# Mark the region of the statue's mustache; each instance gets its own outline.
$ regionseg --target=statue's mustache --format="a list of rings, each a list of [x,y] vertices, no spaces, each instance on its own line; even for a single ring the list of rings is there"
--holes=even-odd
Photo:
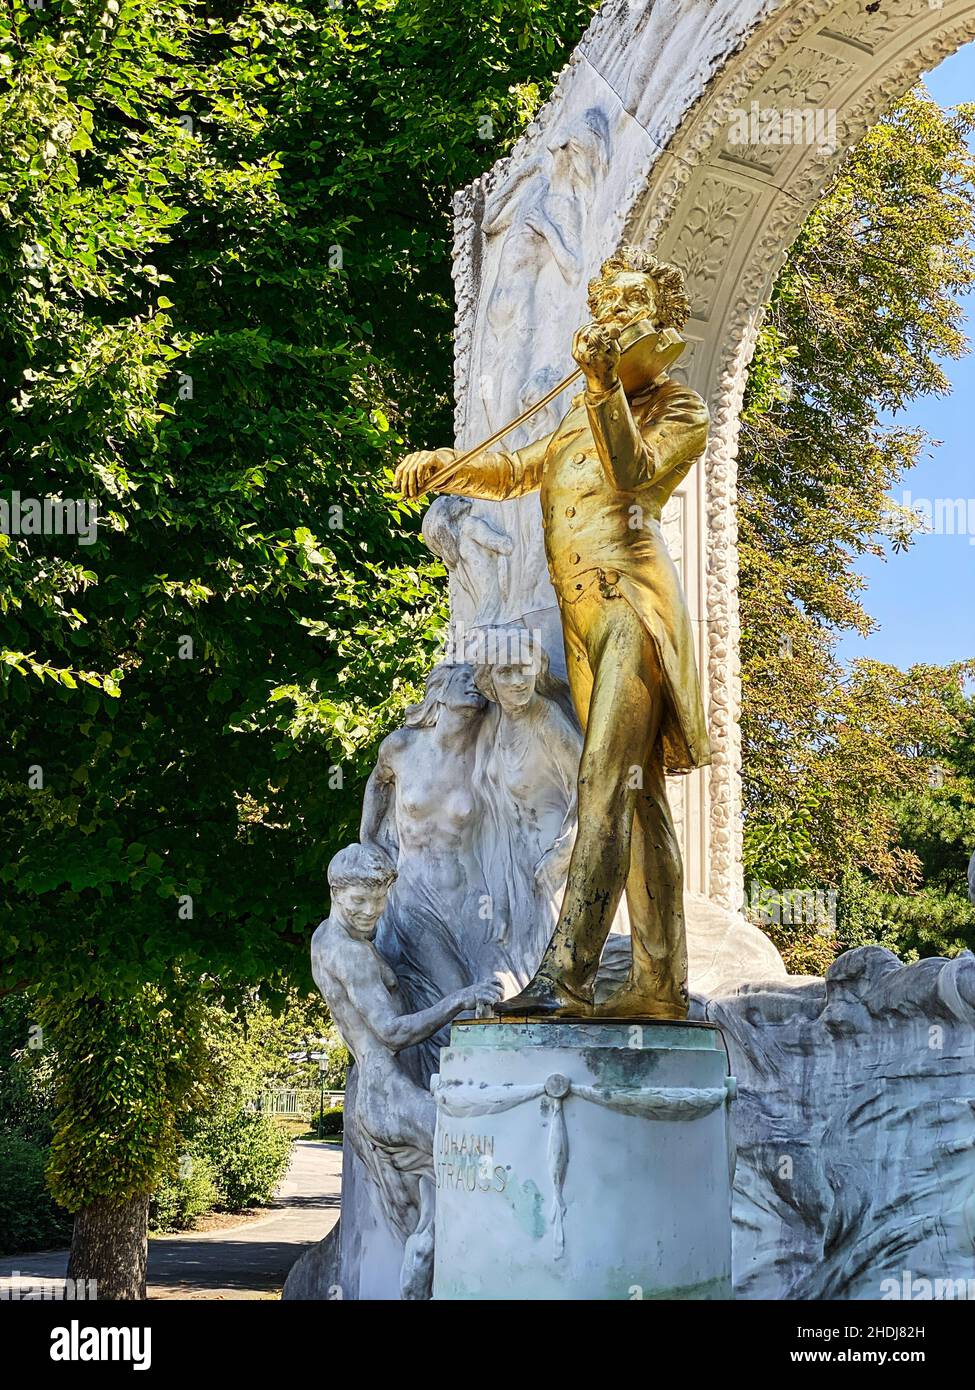
[[[654,315],[654,306],[644,301],[635,302],[618,305],[594,304],[593,309],[595,320],[600,323],[625,326],[640,319],[652,319]]]

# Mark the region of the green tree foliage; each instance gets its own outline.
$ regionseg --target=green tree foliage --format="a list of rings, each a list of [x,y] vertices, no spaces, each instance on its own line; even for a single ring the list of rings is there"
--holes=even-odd
[[[25,995],[12,994],[0,999],[0,1132],[14,1133],[45,1146],[49,1144],[54,1106],[55,1071],[52,1048],[45,1046],[44,1030],[33,1020],[33,1005]]]
[[[253,1002],[238,1013],[228,1034],[238,1074],[249,1077],[245,1100],[256,1100],[266,1090],[318,1087],[320,1079],[319,1063],[316,1054],[325,1053],[326,1088],[334,1090],[344,1087],[349,1055],[318,990],[308,995],[293,989],[283,1008],[276,1012],[259,1002]]]
[[[418,540],[418,509],[389,494],[390,466],[406,449],[448,432],[451,340],[450,193],[502,154],[533,113],[589,16],[590,5],[542,0],[349,0],[341,7],[211,0],[165,6],[160,0],[52,0],[33,10],[17,1],[0,15],[0,366],[10,402],[0,421],[0,497],[79,499],[97,506],[97,536],[11,534],[0,538],[0,679],[7,735],[0,779],[0,866],[8,909],[0,925],[0,988],[38,987],[64,1010],[65,1093],[84,1103],[56,1139],[55,1187],[71,1204],[143,1191],[171,1142],[180,1102],[160,1093],[128,1124],[116,1114],[114,1050],[128,1014],[140,1021],[152,989],[175,1014],[183,1008],[173,972],[229,993],[259,984],[282,995],[286,975],[307,968],[306,936],[324,910],[326,862],[354,833],[372,749],[416,692],[442,629],[443,577]],[[182,1090],[183,1080],[146,1060],[141,1080]],[[88,1077],[80,1073],[86,1015],[99,1053]],[[122,1065],[126,1102],[138,1095],[138,1067]]]
[[[48,1155],[45,1147],[17,1133],[0,1132],[0,1255],[16,1254],[26,1251],[62,1246],[70,1234],[72,1221],[68,1214],[53,1201],[45,1180],[45,1172]]]
[[[975,697],[958,697],[952,706],[960,729],[938,762],[932,763],[927,785],[900,799],[895,805],[900,844],[916,860],[918,889],[912,893],[880,893],[878,907],[903,948],[922,955],[948,953],[975,948],[975,907],[968,898],[967,866],[975,847]]]
[[[153,1191],[149,1225],[164,1229],[179,1229],[192,1224],[193,1218],[211,1209],[236,1211],[271,1201],[288,1165],[291,1139],[272,1117],[260,1112],[264,1093],[277,1087],[318,1087],[318,1064],[302,1060],[302,1054],[319,1050],[322,1040],[338,1039],[320,995],[291,994],[278,1015],[258,1000],[251,1000],[233,1014],[215,1007],[209,1010],[206,1027],[210,1084],[179,1124],[178,1161],[170,1161]],[[340,1042],[334,1052],[344,1054]]]
[[[335,1039],[335,1071],[344,1052],[320,996],[292,993],[278,1016],[257,999],[232,1014],[215,1004],[212,991],[179,989],[180,1015],[172,1015],[159,991],[147,992],[137,1013],[127,1001],[123,1015],[108,1013],[100,1002],[95,1020],[72,1025],[70,1009],[52,1008],[53,1030],[34,1022],[36,1007],[24,994],[0,998],[0,1251],[11,1252],[62,1242],[70,1230],[65,1212],[44,1189],[43,1175],[53,1140],[91,1144],[91,1117],[110,1126],[99,1135],[101,1151],[78,1155],[72,1147],[56,1171],[89,1162],[102,1169],[105,1155],[129,1146],[149,1161],[128,1190],[136,1196],[151,1182],[150,1227],[182,1230],[197,1216],[212,1209],[234,1210],[270,1200],[288,1162],[289,1141],[273,1120],[257,1112],[264,1092],[279,1085],[318,1089],[318,1065],[301,1060],[301,1054]],[[140,1114],[143,1124],[159,1124],[159,1132],[149,1136],[135,1125]],[[99,1073],[100,1058],[112,1056],[108,1075]],[[62,1200],[78,1203],[78,1194],[59,1189]],[[79,1037],[87,1053],[79,1057],[74,1046]],[[99,1096],[110,1097],[110,1105],[99,1108]]]
[[[856,882],[891,892],[911,892],[919,883],[919,859],[902,839],[899,801],[906,792],[923,793],[932,767],[957,736],[961,669],[917,667],[905,672],[864,660],[842,670],[834,651],[841,631],[870,631],[857,560],[907,545],[918,522],[890,503],[891,490],[929,442],[896,418],[915,397],[949,390],[941,362],[965,351],[959,295],[975,282],[975,160],[965,142],[975,126],[975,107],[944,113],[921,89],[910,95],[853,150],[835,183],[804,226],[777,283],[748,382],[739,459],[746,876],[780,888],[846,886],[846,915],[825,954],[870,935]],[[818,945],[801,932],[792,934],[800,954]]]
[[[120,1203],[148,1197],[160,1171],[174,1161],[182,1117],[202,1107],[215,1076],[212,1056],[206,1045],[209,1007],[202,991],[185,988],[165,994],[158,987],[146,985],[139,995],[112,1002],[83,996],[75,1004],[63,998],[43,1003],[38,1014],[56,1049],[57,1093],[52,1147],[51,1186],[57,1202],[75,1213],[97,1200]]]
[[[22,995],[14,994],[0,999],[0,1255],[63,1245],[71,1231],[71,1217],[55,1203],[46,1184],[45,1171],[48,1163],[54,1111],[54,1072],[52,1049],[44,1046],[43,1030],[33,1021],[30,1001]]]
[[[449,264],[451,191],[501,154],[533,112],[589,10],[540,0],[515,12],[498,0],[445,3],[369,0],[341,8],[120,0],[105,7],[55,0],[37,11],[17,7],[0,21],[3,240],[0,244],[0,359],[14,401],[2,420],[0,496],[86,498],[98,503],[98,538],[9,536],[0,557],[5,685],[11,745],[3,771],[0,859],[11,906],[0,949],[8,984],[58,977],[61,987],[137,988],[180,961],[188,973],[257,981],[278,976],[324,908],[324,867],[337,846],[354,837],[362,783],[376,741],[396,719],[433,657],[443,590],[417,536],[418,511],[388,494],[389,467],[407,447],[448,432],[452,304]]]

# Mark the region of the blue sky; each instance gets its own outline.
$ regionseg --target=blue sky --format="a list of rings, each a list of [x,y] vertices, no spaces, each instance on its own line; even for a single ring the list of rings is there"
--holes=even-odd
[[[867,639],[845,636],[837,648],[844,659],[867,656],[905,668],[914,662],[941,663],[975,657],[975,542],[975,501],[968,502],[969,534],[920,534],[907,554],[890,554],[885,561],[866,556],[859,566],[868,583],[864,604],[879,626]],[[918,425],[941,444],[929,450],[917,467],[904,477],[903,488],[915,499],[975,499],[975,356],[944,364],[953,389],[950,397],[919,399],[897,418],[897,424]],[[975,97],[975,45],[967,45],[924,79],[933,96],[943,105],[954,105]],[[975,339],[975,294],[967,298],[967,336]]]

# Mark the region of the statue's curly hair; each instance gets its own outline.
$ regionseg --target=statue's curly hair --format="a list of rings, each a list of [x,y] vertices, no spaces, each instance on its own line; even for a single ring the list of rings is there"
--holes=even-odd
[[[639,247],[623,243],[616,252],[602,263],[598,276],[590,280],[588,287],[589,309],[595,316],[598,312],[599,296],[602,282],[615,272],[633,272],[647,275],[654,282],[657,304],[656,325],[660,328],[682,329],[690,316],[691,306],[686,293],[683,272],[675,265],[657,260],[653,255]]]
[[[387,887],[398,877],[398,870],[392,859],[380,845],[353,843],[338,851],[328,864],[327,875],[329,886],[332,891],[360,884],[367,884],[377,887]]]

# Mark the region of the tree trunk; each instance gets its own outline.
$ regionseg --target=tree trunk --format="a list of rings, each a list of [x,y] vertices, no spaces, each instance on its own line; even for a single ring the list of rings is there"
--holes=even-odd
[[[149,1197],[144,1195],[119,1203],[102,1198],[76,1213],[67,1274],[69,1279],[95,1281],[95,1287],[89,1296],[102,1300],[141,1300],[146,1298],[147,1240]]]

